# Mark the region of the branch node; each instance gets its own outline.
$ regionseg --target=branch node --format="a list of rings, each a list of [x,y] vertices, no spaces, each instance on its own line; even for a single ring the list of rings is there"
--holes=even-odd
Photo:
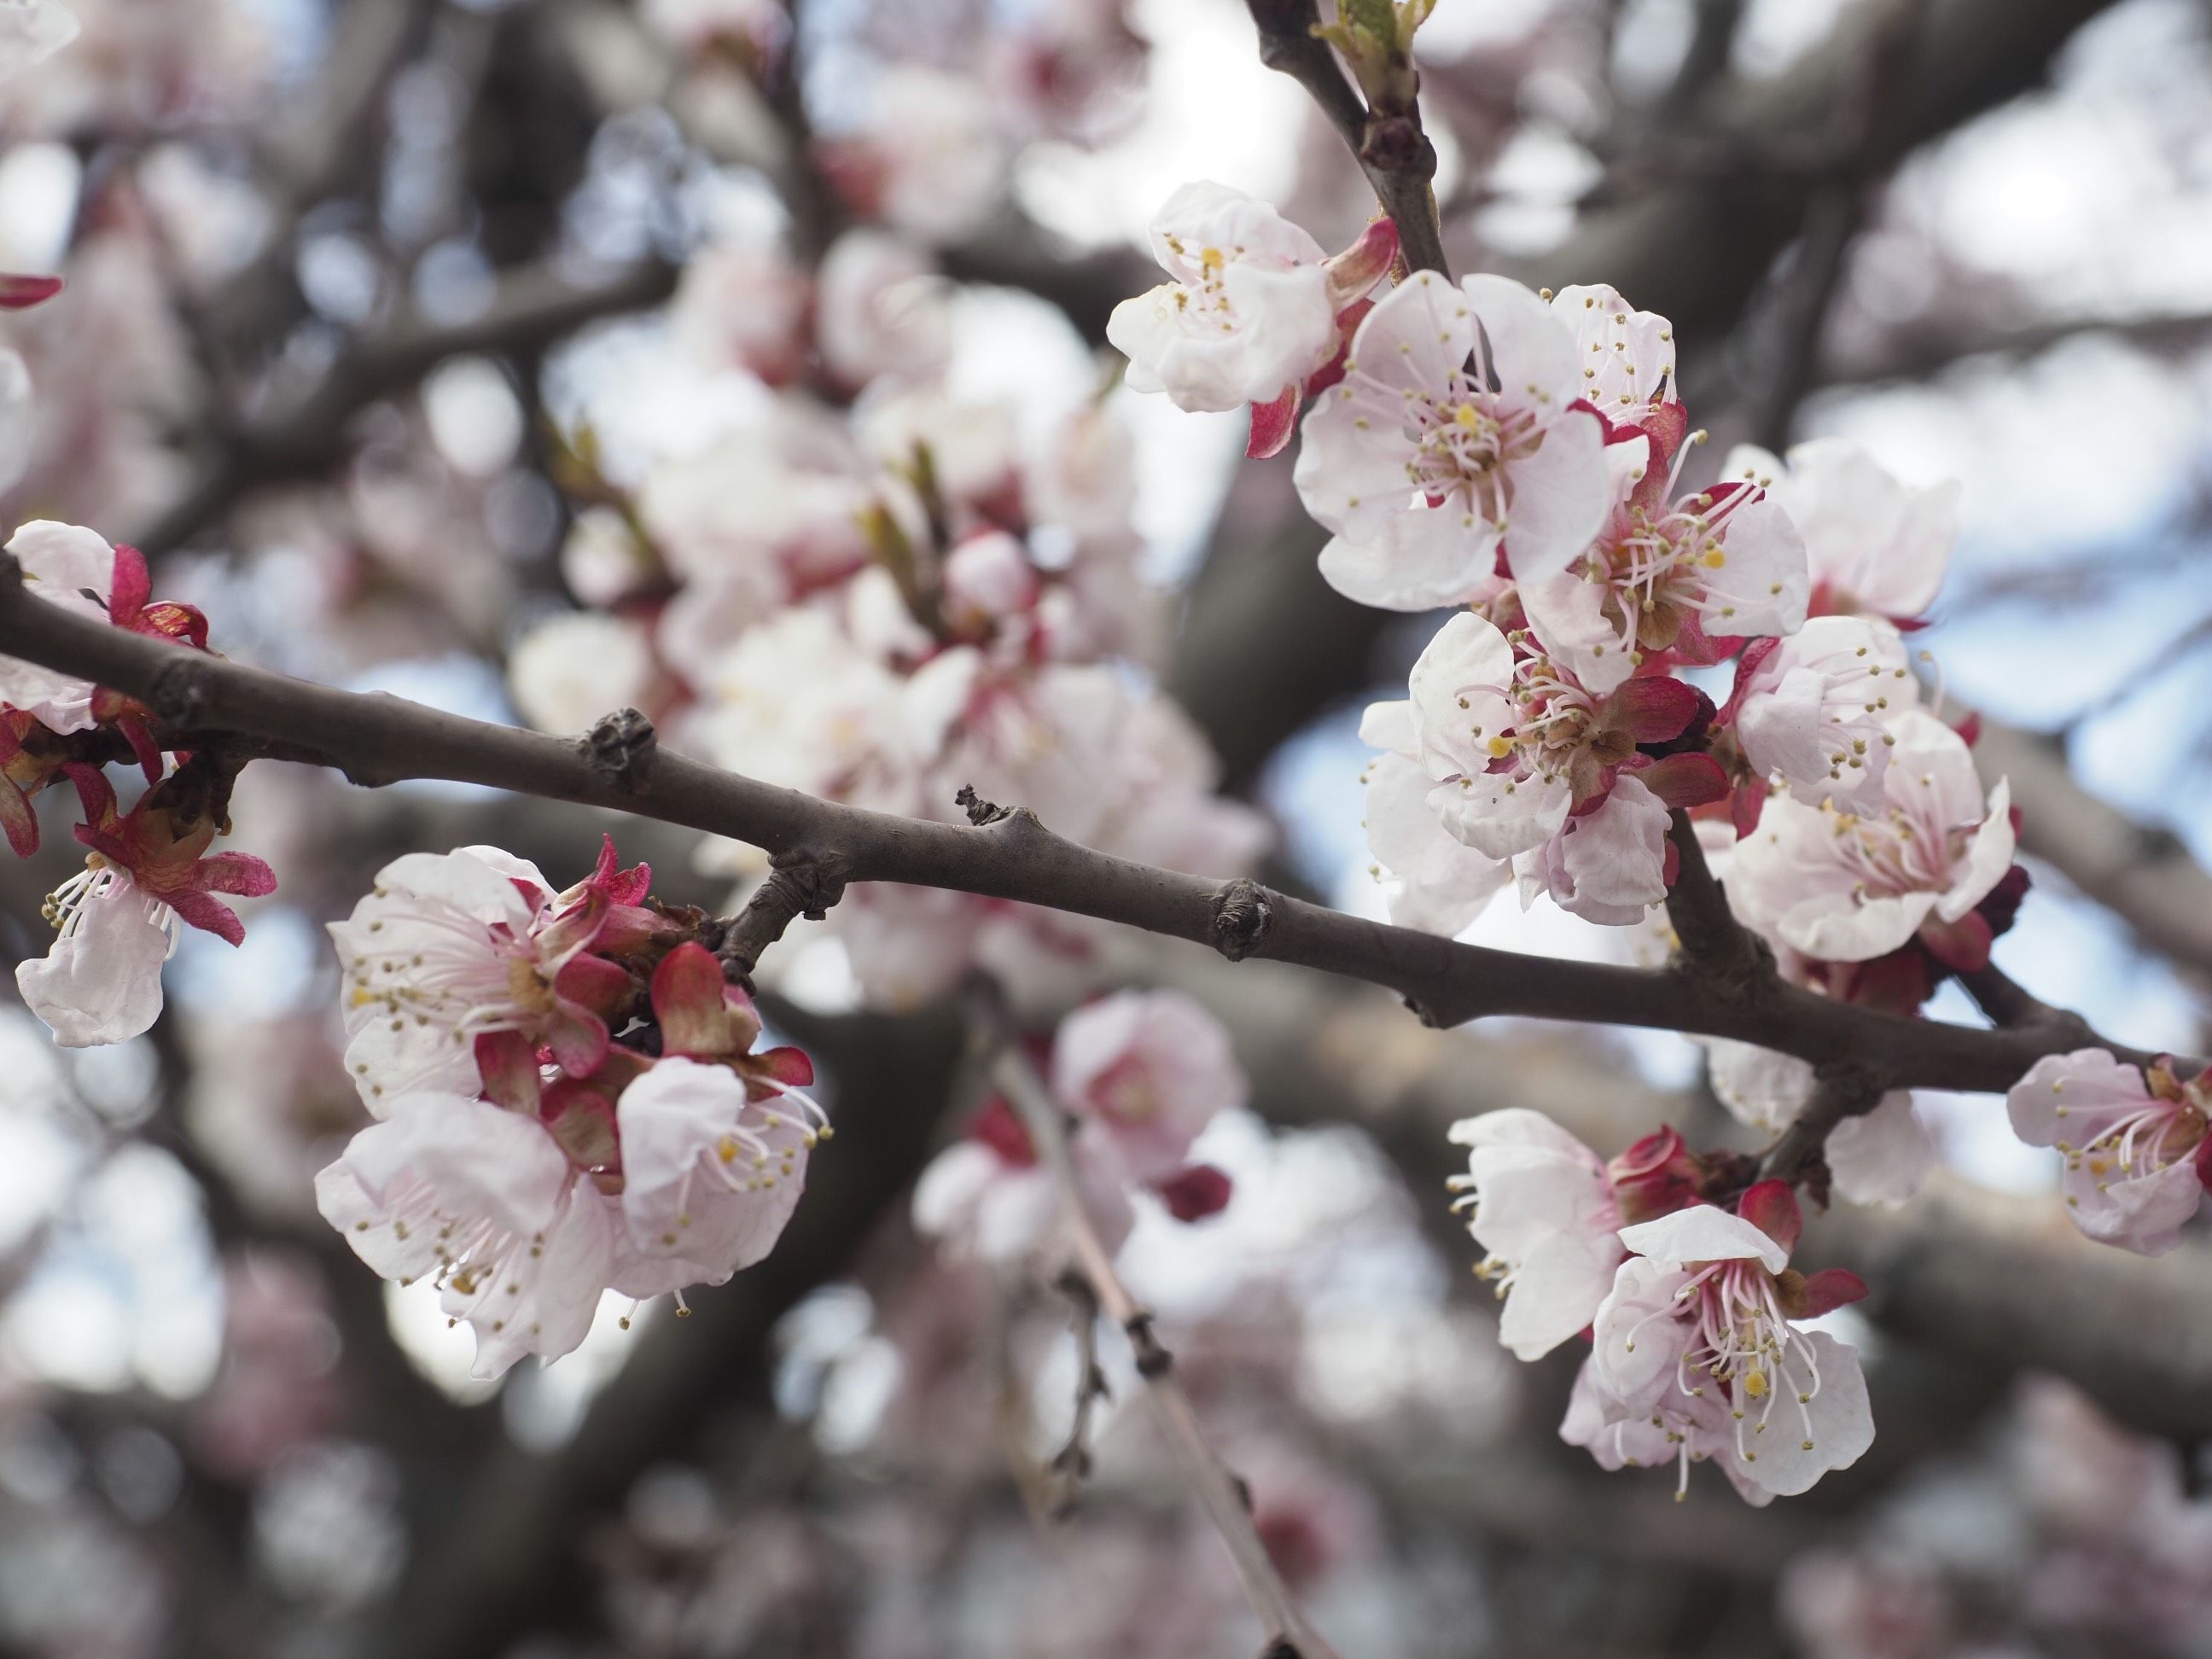
[[[963,784],[955,795],[955,803],[964,810],[972,826],[980,827],[1006,820],[1014,815],[1012,811],[980,797],[972,785]]]
[[[1134,1352],[1135,1368],[1144,1379],[1152,1381],[1166,1374],[1172,1368],[1173,1356],[1158,1340],[1152,1329],[1152,1316],[1149,1312],[1139,1311],[1124,1322],[1124,1329]]]
[[[800,916],[818,921],[842,896],[846,880],[844,856],[836,851],[801,847],[775,854],[769,876],[753,893],[743,910],[724,926],[716,951],[728,980],[750,988],[751,973],[767,948],[781,938],[793,920]]]
[[[1241,961],[1256,951],[1273,921],[1273,911],[1267,890],[1248,878],[1240,878],[1223,884],[1213,895],[1211,934],[1214,947],[1231,961]]]
[[[215,690],[205,662],[198,657],[180,655],[163,663],[155,675],[148,702],[156,717],[177,727],[190,730],[203,725]]]
[[[1433,177],[1437,162],[1435,151],[1416,116],[1374,114],[1366,120],[1358,150],[1359,160],[1368,167],[1385,172],[1409,174],[1425,179]]]
[[[625,708],[602,717],[580,740],[585,757],[594,770],[613,786],[632,793],[641,792],[647,786],[657,752],[657,733],[651,721],[635,708]]]

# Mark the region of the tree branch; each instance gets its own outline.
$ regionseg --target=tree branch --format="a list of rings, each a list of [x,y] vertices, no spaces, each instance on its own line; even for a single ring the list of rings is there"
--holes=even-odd
[[[1234,959],[1250,955],[1294,962],[1385,986],[1408,1000],[1428,1024],[1449,1026],[1495,1013],[1631,1025],[1740,1039],[1823,1065],[1850,1060],[1875,1069],[1884,1086],[2002,1091],[2041,1056],[2073,1046],[2044,1028],[1988,1031],[1883,1014],[1777,982],[1751,1000],[1695,974],[1634,969],[1489,950],[1346,915],[1257,887],[1171,872],[1093,851],[1054,835],[1026,810],[971,827],[910,819],[840,805],[663,754],[647,769],[609,766],[592,739],[566,739],[466,720],[389,696],[349,693],[252,668],[75,615],[27,592],[12,559],[0,563],[0,651],[108,686],[142,701],[177,735],[235,733],[284,758],[330,766],[366,786],[432,777],[619,811],[748,842],[775,855],[836,854],[843,881],[890,881],[958,890],[1088,915],[1206,945]]]
[[[1822,1153],[1830,1132],[1847,1119],[1866,1114],[1878,1106],[1885,1092],[1875,1073],[1865,1066],[1846,1062],[1820,1069],[1813,1094],[1793,1122],[1759,1162],[1759,1179],[1796,1182]]]
[[[1258,34],[1259,54],[1266,66],[1290,76],[1304,87],[1358,161],[1378,198],[1398,228],[1401,253],[1409,267],[1449,275],[1432,186],[1437,164],[1435,149],[1425,133],[1418,105],[1410,92],[1370,108],[1347,78],[1331,46],[1312,32],[1321,23],[1316,0],[1247,0]]]
[[[1018,1048],[1005,1047],[994,1068],[995,1080],[1019,1114],[1058,1191],[1079,1273],[1095,1297],[1097,1308],[1127,1333],[1159,1425],[1177,1452],[1180,1468],[1231,1553],[1243,1589],[1266,1632],[1264,1659],[1336,1659],[1335,1652],[1304,1618],[1269,1556],[1239,1486],[1209,1443],[1173,1370],[1172,1357],[1152,1331],[1152,1315],[1138,1304],[1120,1278],[1085,1206],[1070,1152],[1060,1106]]]

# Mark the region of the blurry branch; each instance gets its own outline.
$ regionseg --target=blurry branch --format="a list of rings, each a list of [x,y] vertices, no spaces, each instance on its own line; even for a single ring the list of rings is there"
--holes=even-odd
[[[1758,384],[1748,399],[1743,426],[1749,441],[1778,452],[1787,446],[1797,408],[1810,387],[1821,337],[1844,270],[1847,253],[1863,213],[1857,187],[1840,182],[1821,191],[1811,204],[1804,233],[1796,249],[1796,264],[1776,295],[1774,331],[1777,337]]]
[[[1007,1045],[994,1066],[995,1079],[1019,1115],[1054,1183],[1076,1260],[1074,1269],[1087,1284],[1097,1310],[1124,1330],[1160,1428],[1176,1449],[1178,1466],[1231,1553],[1241,1583],[1266,1633],[1262,1659],[1336,1659],[1335,1651],[1304,1618],[1268,1554],[1245,1495],[1205,1435],[1174,1370],[1172,1356],[1152,1333],[1152,1315],[1139,1306],[1121,1280],[1085,1208],[1068,1145],[1061,1108],[1024,1056]]]
[[[1659,124],[1680,121],[1692,115],[1700,100],[1727,69],[1737,30],[1746,8],[1746,0],[1698,0],[1692,35],[1674,76],[1653,111]]]
[[[1210,880],[1093,852],[1053,833],[1025,809],[963,826],[897,817],[833,803],[650,750],[634,713],[610,718],[581,740],[561,738],[467,720],[388,696],[349,693],[261,671],[75,615],[28,592],[12,558],[0,563],[0,652],[119,690],[145,703],[173,737],[227,733],[256,740],[261,757],[330,767],[368,787],[412,778],[441,778],[636,814],[748,842],[797,866],[831,870],[840,882],[889,881],[958,890],[1099,918],[1209,945],[1232,960],[1269,956],[1371,981],[1401,993],[1429,1024],[1452,1024],[1499,1013],[1633,1025],[1735,1038],[1812,1061],[1862,1063],[1882,1086],[2002,1091],[2061,1042],[2047,1030],[1984,1030],[1899,1017],[1831,1000],[1768,977],[1752,996],[1695,972],[1642,970],[1488,950],[1329,910],[1240,880]]]
[[[2212,878],[2172,832],[2139,824],[2087,792],[2074,779],[2058,747],[2043,739],[1984,720],[1975,747],[1990,775],[2008,775],[2021,817],[2021,850],[2051,865],[2081,892],[2118,915],[2142,943],[2203,981],[2212,981]]]
[[[1413,95],[1419,80],[1409,60],[1363,77],[1375,89],[1370,100],[1352,86],[1331,46],[1315,33],[1321,24],[1316,0],[1248,0],[1263,64],[1298,81],[1348,146],[1399,231],[1401,252],[1409,267],[1449,276],[1432,186],[1437,160]],[[1381,9],[1394,13],[1397,8],[1386,3]]]
[[[1914,149],[2040,82],[2064,41],[2115,0],[1923,0],[1910,55],[1893,68],[1863,134],[1852,131],[1867,104],[1867,68],[1882,32],[1896,27],[1893,5],[1849,8],[1830,41],[1772,80],[1716,83],[1699,106],[1698,142],[1713,152],[1713,165],[1638,179],[1604,210],[1586,214],[1566,241],[1546,253],[1513,263],[1513,273],[1546,283],[1609,282],[1642,307],[1668,315],[1686,338],[1715,336],[1732,325],[1776,256],[1806,228],[1808,177],[1855,172],[1865,176],[1887,171]]]
[[[1984,356],[2030,358],[2065,341],[2084,335],[2109,336],[2153,354],[2166,355],[2201,347],[2212,334],[2212,313],[2193,312],[2130,316],[2090,315],[1996,326],[1966,319],[1957,329],[1931,321],[1907,323],[1888,331],[1876,343],[1850,354],[1822,358],[1814,379],[1817,387],[1925,380],[1965,360]]]
[[[270,199],[271,221],[260,250],[208,307],[206,319],[214,338],[226,344],[245,337],[270,337],[270,317],[295,315],[300,303],[291,275],[300,222],[316,204],[376,178],[380,155],[375,139],[386,89],[433,7],[430,0],[351,0],[338,11],[318,76],[274,116],[260,158]]]
[[[413,385],[438,363],[458,354],[533,354],[594,320],[658,305],[673,292],[676,270],[665,264],[636,267],[602,285],[580,286],[546,265],[520,268],[501,276],[495,296],[480,314],[462,322],[438,323],[413,313],[353,344],[307,393],[258,416],[216,429],[215,458],[184,497],[130,540],[152,556],[182,544],[227,513],[254,487],[317,477],[343,459],[349,422],[365,406]]]

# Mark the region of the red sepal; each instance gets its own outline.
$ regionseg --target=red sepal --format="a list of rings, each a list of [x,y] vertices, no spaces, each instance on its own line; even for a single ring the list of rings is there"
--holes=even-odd
[[[1782,1246],[1785,1253],[1794,1252],[1801,1237],[1803,1218],[1791,1184],[1776,1179],[1757,1182],[1747,1190],[1738,1201],[1737,1213]]]

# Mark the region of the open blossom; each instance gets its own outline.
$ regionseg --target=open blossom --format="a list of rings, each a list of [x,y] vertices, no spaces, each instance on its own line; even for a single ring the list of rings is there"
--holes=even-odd
[[[479,1077],[471,1042],[487,1032],[517,1031],[544,1045],[571,1075],[589,1076],[609,1052],[609,1017],[632,994],[630,975],[601,951],[635,943],[660,928],[658,915],[640,905],[650,881],[646,866],[619,872],[610,840],[592,878],[556,895],[538,869],[493,847],[467,847],[447,854],[410,854],[386,866],[347,921],[329,925],[346,974],[347,1067],[370,1111],[382,1115],[387,1098],[428,1090],[474,1093]]]
[[[1917,692],[1898,631],[1881,620],[1830,615],[1814,618],[1786,640],[1754,641],[1740,658],[1735,690],[1716,724],[1731,725],[1753,775],[1749,783],[1762,801],[1769,778],[1779,776],[1799,801],[1814,807],[1826,801],[1846,811],[1873,816],[1883,809],[1883,784],[1893,747],[1887,716],[1917,704]]]
[[[1079,1133],[1102,1135],[1132,1176],[1145,1182],[1166,1179],[1185,1165],[1193,1139],[1217,1112],[1244,1105],[1249,1085],[1231,1050],[1227,1031],[1201,1005],[1178,992],[1118,992],[1074,1012],[1063,1022],[1055,1039],[1050,1079],[1054,1092],[1082,1120]]]
[[[276,878],[265,863],[248,854],[207,851],[221,826],[223,811],[210,795],[212,766],[202,760],[181,769],[142,796],[128,814],[118,813],[112,788],[97,769],[75,763],[67,767],[88,820],[76,828],[76,838],[88,848],[85,869],[52,894],[45,909],[58,936],[46,955],[20,963],[15,978],[27,1006],[52,1028],[63,1047],[88,1047],[123,1042],[149,1029],[161,1007],[161,972],[186,923],[238,945],[245,933],[238,916],[213,895],[262,896],[275,890]]]
[[[1354,307],[1386,274],[1396,249],[1395,228],[1381,220],[1347,252],[1331,259],[1309,233],[1283,219],[1270,206],[1224,185],[1201,180],[1179,187],[1156,215],[1150,231],[1153,254],[1173,280],[1117,306],[1108,325],[1108,339],[1131,359],[1127,383],[1137,392],[1164,391],[1178,407],[1198,412],[1255,405],[1254,454],[1273,454],[1286,442],[1304,389],[1337,356]]]
[[[2171,1057],[2160,1057],[2147,1070],[2118,1060],[2106,1049],[2093,1048],[2045,1058],[2008,1092],[2008,1109],[2014,1131],[2029,1144],[2057,1147],[2065,1160],[2061,1186],[2070,1218],[2087,1237],[2144,1255],[2161,1255],[2175,1248],[2212,1177],[2212,1073],[2182,1074]]]
[[[1896,742],[1883,781],[1883,808],[1878,816],[1778,798],[1769,804],[1757,832],[1738,845],[1726,886],[1738,915],[1750,926],[1814,959],[1860,963],[1887,955],[1917,938],[1947,965],[1967,969],[1984,964],[1994,930],[1976,908],[1997,888],[2011,867],[2015,842],[2008,783],[2001,779],[1985,799],[1966,740],[1930,714],[1910,708],[1892,714],[1888,727]]]
[[[827,175],[854,208],[916,237],[939,245],[956,241],[976,228],[998,204],[1005,191],[1008,140],[986,88],[975,79],[917,63],[902,61],[882,74],[866,103],[866,128],[817,145],[817,160]]]
[[[477,1340],[475,1375],[495,1377],[526,1353],[556,1358],[574,1349],[587,1332],[615,1261],[616,1239],[613,1208],[594,1185],[580,1179],[560,1146],[533,1117],[458,1092],[412,1092],[386,1102],[384,1120],[362,1131],[315,1181],[319,1212],[375,1272],[403,1284],[435,1274],[447,1315],[471,1324]]]
[[[1026,1127],[1003,1098],[993,1097],[963,1138],[939,1154],[918,1177],[911,1206],[915,1225],[921,1234],[940,1241],[954,1254],[997,1264],[1014,1262],[1050,1248],[1063,1238],[1065,1220],[1057,1185],[1040,1162]],[[1112,1164],[1078,1154],[1073,1165],[1086,1215],[1106,1249],[1117,1250],[1133,1224],[1134,1214],[1123,1184]]]
[[[1805,1492],[1826,1471],[1850,1467],[1872,1442],[1873,1426],[1856,1352],[1826,1333],[1801,1330],[1796,1323],[1863,1297],[1866,1286],[1854,1275],[1833,1267],[1807,1278],[1786,1265],[1802,1227],[1796,1200],[1786,1183],[1767,1181],[1748,1189],[1734,1214],[1702,1204],[1621,1230],[1620,1239],[1631,1252],[1595,1321],[1595,1345],[1588,1369],[1593,1404],[1608,1425],[1673,1415],[1685,1430],[1714,1426],[1710,1410],[1717,1403],[1726,1414],[1722,1436],[1688,1434],[1677,1443],[1685,1480],[1687,1463],[1701,1454],[1718,1457],[1741,1488],[1786,1496]]]
[[[1518,591],[1528,621],[1550,650],[1595,691],[1612,690],[1660,653],[1689,664],[1717,661],[1741,638],[1789,635],[1804,622],[1809,587],[1803,544],[1788,516],[1766,494],[1742,483],[1723,483],[1677,499],[1670,496],[1689,446],[1681,441],[1679,413],[1670,405],[1645,428],[1613,428],[1604,453],[1611,482],[1609,515],[1589,545],[1555,575],[1522,578]]]
[[[1835,1195],[1848,1203],[1895,1206],[1917,1194],[1936,1160],[1936,1148],[1909,1091],[1894,1091],[1885,1094],[1872,1110],[1845,1119],[1829,1130],[1822,1153]],[[1716,1039],[1708,1043],[1709,1078],[1713,1091],[1734,1117],[1751,1127],[1778,1134],[1790,1127],[1813,1097],[1816,1081],[1813,1066],[1804,1060],[1746,1043]]]
[[[1517,1108],[1492,1111],[1453,1124],[1449,1139],[1469,1148],[1468,1173],[1451,1177],[1455,1208],[1467,1210],[1468,1232],[1486,1252],[1475,1272],[1493,1283],[1504,1303],[1499,1340],[1518,1358],[1533,1361],[1589,1326],[1613,1283],[1616,1270],[1627,1254],[1619,1238],[1620,1227],[1695,1201],[1694,1170],[1679,1135],[1667,1128],[1648,1136],[1609,1164],[1540,1113]]]
[[[807,359],[807,323],[813,289],[805,273],[779,251],[738,246],[710,246],[693,255],[685,264],[670,313],[678,344],[701,367],[744,370],[773,386],[787,383],[802,373]]]
[[[1493,860],[1530,855],[1518,871],[1531,890],[1547,890],[1570,910],[1607,923],[1633,921],[1666,893],[1666,809],[1720,798],[1727,787],[1717,766],[1704,755],[1681,754],[1655,759],[1638,745],[1666,743],[1686,731],[1702,707],[1696,691],[1664,677],[1632,679],[1607,696],[1595,696],[1547,656],[1520,650],[1486,619],[1462,612],[1444,625],[1412,670],[1407,702],[1371,706],[1362,734],[1417,765],[1431,784],[1421,803],[1449,836]],[[1440,856],[1411,815],[1413,791],[1403,772],[1393,767],[1369,802],[1369,832],[1407,850],[1472,904],[1482,886],[1479,874]],[[1445,920],[1466,907],[1449,903]]]
[[[1500,552],[1515,579],[1525,584],[1558,575],[1603,526],[1611,495],[1599,417],[1578,404],[1583,384],[1573,330],[1534,294],[1501,276],[1471,275],[1456,286],[1422,271],[1379,301],[1355,332],[1341,383],[1325,392],[1309,417],[1294,479],[1307,511],[1334,536],[1322,555],[1322,574],[1347,598],[1389,609],[1419,610],[1465,601],[1493,583]]]
[[[1944,577],[1956,532],[1957,482],[1917,489],[1904,485],[1854,443],[1828,437],[1794,446],[1785,465],[1769,452],[1745,445],[1732,451],[1723,465],[1723,478],[1762,486],[1794,522],[1804,541],[1812,583],[1811,614],[1866,614],[1903,623],[1919,617],[1934,600]]]

